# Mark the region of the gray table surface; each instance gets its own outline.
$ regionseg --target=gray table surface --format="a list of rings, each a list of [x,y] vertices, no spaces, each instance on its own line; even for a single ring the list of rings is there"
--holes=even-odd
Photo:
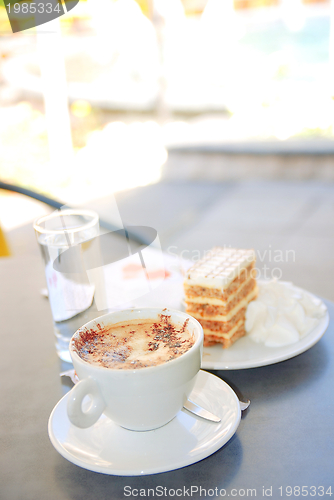
[[[126,499],[124,486],[137,489],[138,497],[159,486],[167,489],[165,498],[171,498],[174,490],[186,488],[181,498],[186,498],[191,486],[201,488],[192,498],[219,498],[219,489],[226,489],[226,495],[238,498],[251,496],[250,489],[256,490],[256,497],[265,497],[264,491],[273,498],[286,498],[285,487],[307,487],[308,497],[315,492],[311,486],[317,487],[315,499],[331,487],[334,494],[333,460],[334,456],[334,400],[333,391],[334,369],[334,323],[330,321],[330,326],[322,339],[310,350],[290,360],[266,367],[235,371],[220,371],[214,372],[233,387],[238,395],[251,398],[251,406],[244,414],[237,432],[225,446],[209,457],[195,464],[175,471],[140,477],[123,477],[103,475],[79,468],[66,460],[56,452],[48,438],[47,423],[52,409],[69,387],[62,384],[59,374],[64,367],[55,354],[51,315],[48,301],[40,295],[40,290],[45,284],[42,264],[38,252],[29,252],[13,257],[0,259],[0,301],[1,417],[0,499],[8,500]],[[334,318],[334,304],[326,301],[330,315]]]

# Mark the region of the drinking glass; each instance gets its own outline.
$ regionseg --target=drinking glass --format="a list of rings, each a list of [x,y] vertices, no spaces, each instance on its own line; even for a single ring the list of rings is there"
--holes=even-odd
[[[101,311],[96,306],[96,295],[101,296],[101,291],[104,287],[103,275],[94,274],[94,282],[88,277],[87,268],[92,267],[92,263],[100,264],[99,229],[99,217],[95,212],[81,209],[61,209],[49,215],[40,218],[33,224],[44,262],[49,299],[53,318],[57,354],[63,361],[71,362],[69,351],[69,341],[75,331],[89,321],[101,315]]]

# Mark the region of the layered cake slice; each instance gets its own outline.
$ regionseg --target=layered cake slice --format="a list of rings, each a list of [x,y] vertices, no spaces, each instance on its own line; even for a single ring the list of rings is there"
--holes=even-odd
[[[224,349],[231,346],[236,340],[245,335],[245,316],[247,305],[257,297],[258,290],[255,275],[255,262],[256,258],[254,250],[236,249],[215,247],[202,259],[196,262],[187,272],[184,284],[186,308],[186,312],[197,319],[202,325],[204,332],[204,345],[208,346],[220,343]]]

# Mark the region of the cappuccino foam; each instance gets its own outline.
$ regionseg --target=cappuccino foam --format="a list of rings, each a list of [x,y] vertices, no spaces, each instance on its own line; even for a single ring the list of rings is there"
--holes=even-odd
[[[170,316],[160,315],[159,321],[148,319],[135,319],[104,326],[98,324],[94,329],[81,331],[72,341],[72,345],[80,358],[91,364],[113,369],[134,369],[158,365],[167,362],[180,356],[190,349],[195,344],[195,336],[187,329],[188,319],[181,325],[175,325],[170,322]]]

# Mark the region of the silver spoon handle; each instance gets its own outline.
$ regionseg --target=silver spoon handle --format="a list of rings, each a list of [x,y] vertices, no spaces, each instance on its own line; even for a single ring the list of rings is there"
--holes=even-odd
[[[240,408],[243,412],[245,410],[249,407],[250,403],[250,400],[248,400],[245,402],[239,400]]]
[[[201,407],[190,400],[187,400],[184,406],[185,409],[194,414],[203,418],[217,423],[221,421],[221,419],[210,412]]]
[[[207,420],[212,421],[218,423],[222,420],[221,419],[207,410],[194,403],[194,402],[188,399],[184,405],[184,408],[190,412]],[[250,400],[245,401],[247,402],[239,401],[241,411],[242,411],[246,410],[249,406],[250,404]]]

